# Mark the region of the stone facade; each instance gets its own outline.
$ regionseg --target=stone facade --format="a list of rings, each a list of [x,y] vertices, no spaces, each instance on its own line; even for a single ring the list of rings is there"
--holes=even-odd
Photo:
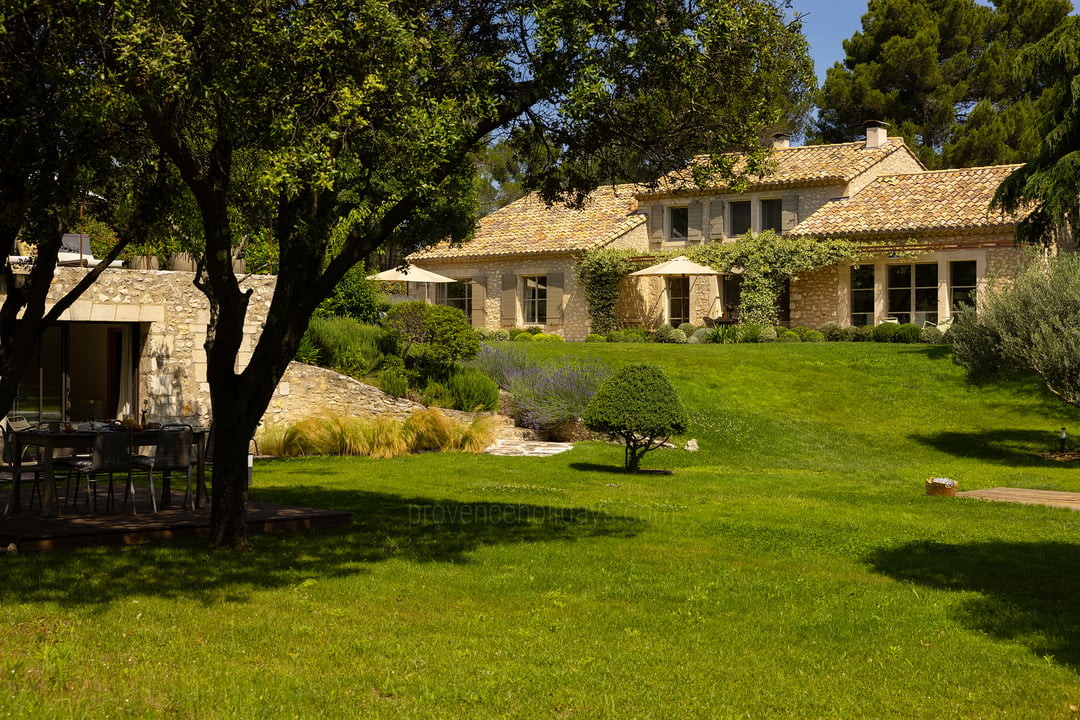
[[[207,360],[204,346],[209,320],[209,305],[204,295],[192,285],[193,273],[109,269],[59,318],[64,322],[138,326],[138,348],[137,387],[133,394],[139,411],[146,410],[148,420],[176,420],[204,426],[211,421],[210,393],[206,377]],[[291,423],[322,411],[347,416],[389,415],[402,420],[421,405],[392,397],[375,388],[329,370],[292,362],[278,386],[262,422],[267,423]],[[256,275],[243,278],[242,287],[253,290],[237,370],[242,370],[249,359],[267,314],[276,280],[274,276]],[[55,302],[77,283],[86,271],[79,268],[58,268],[50,293],[50,302]]]

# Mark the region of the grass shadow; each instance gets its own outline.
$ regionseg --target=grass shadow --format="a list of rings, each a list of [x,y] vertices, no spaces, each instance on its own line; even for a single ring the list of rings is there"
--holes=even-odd
[[[1050,429],[1038,430],[1013,428],[988,431],[966,432],[951,431],[928,434],[915,434],[908,437],[937,450],[957,457],[975,459],[984,462],[1006,465],[1051,467],[1058,464],[1043,457],[1041,453],[1057,450],[1057,433]]]
[[[649,469],[645,468],[639,469],[637,473],[630,473],[622,465],[612,465],[576,462],[569,464],[569,467],[575,470],[589,472],[597,472],[621,475],[635,475],[639,476],[644,475],[673,475],[674,471],[667,469]]]
[[[402,496],[375,492],[327,490],[309,486],[298,493],[292,489],[259,489],[258,501],[348,510],[353,513],[354,523],[348,528],[255,536],[256,552],[244,553],[211,549],[200,539],[134,546],[85,548],[77,550],[35,553],[8,559],[5,565],[5,582],[0,585],[0,602],[55,602],[65,605],[98,604],[132,596],[195,597],[208,605],[222,601],[244,601],[253,591],[293,585],[307,578],[334,577],[365,573],[370,564],[395,559],[417,562],[465,563],[470,551],[486,545],[570,541],[591,537],[633,537],[647,525],[644,520],[584,508],[495,502],[466,502]]]
[[[966,627],[1001,639],[1025,644],[1037,655],[1054,659],[1075,669],[1080,669],[1080,607],[1076,602],[1080,587],[1080,545],[1048,542],[1026,543],[997,541],[960,544],[917,542],[877,551],[868,559],[874,571],[902,581],[939,589],[979,593],[979,597],[963,599],[950,610],[950,617]]]

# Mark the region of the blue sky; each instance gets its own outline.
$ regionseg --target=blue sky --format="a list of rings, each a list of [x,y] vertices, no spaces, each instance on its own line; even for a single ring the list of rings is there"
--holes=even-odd
[[[843,59],[844,54],[842,42],[861,29],[861,16],[866,12],[867,0],[792,0],[793,9],[803,16],[803,31],[808,40],[819,83],[823,82],[826,71],[835,62]]]

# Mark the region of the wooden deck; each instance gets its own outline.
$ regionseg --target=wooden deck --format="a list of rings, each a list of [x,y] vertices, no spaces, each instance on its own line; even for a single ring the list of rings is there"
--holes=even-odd
[[[156,515],[141,509],[138,515],[113,513],[91,516],[81,507],[76,511],[68,511],[56,518],[41,518],[37,508],[23,511],[0,520],[0,553],[11,543],[15,543],[20,553],[84,546],[130,544],[167,541],[176,538],[209,535],[210,511],[207,503],[193,513],[180,508],[182,492],[171,507],[163,509]],[[249,532],[253,534],[337,527],[350,524],[352,516],[350,512],[286,506],[249,502],[248,516]],[[6,500],[6,494],[0,491],[0,510]]]
[[[1080,511],[1080,493],[1070,492],[1000,487],[971,491],[957,492],[955,497],[965,497],[993,501],[1047,506]]]

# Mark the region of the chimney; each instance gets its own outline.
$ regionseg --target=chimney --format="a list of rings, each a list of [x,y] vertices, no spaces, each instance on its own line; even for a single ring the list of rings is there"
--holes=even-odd
[[[784,133],[779,132],[772,135],[772,145],[773,149],[785,149],[790,147],[789,140],[790,136]]]
[[[884,122],[875,120],[870,120],[864,123],[866,130],[865,149],[871,149],[878,148],[884,145],[887,141],[888,137],[887,132],[888,124]]]

